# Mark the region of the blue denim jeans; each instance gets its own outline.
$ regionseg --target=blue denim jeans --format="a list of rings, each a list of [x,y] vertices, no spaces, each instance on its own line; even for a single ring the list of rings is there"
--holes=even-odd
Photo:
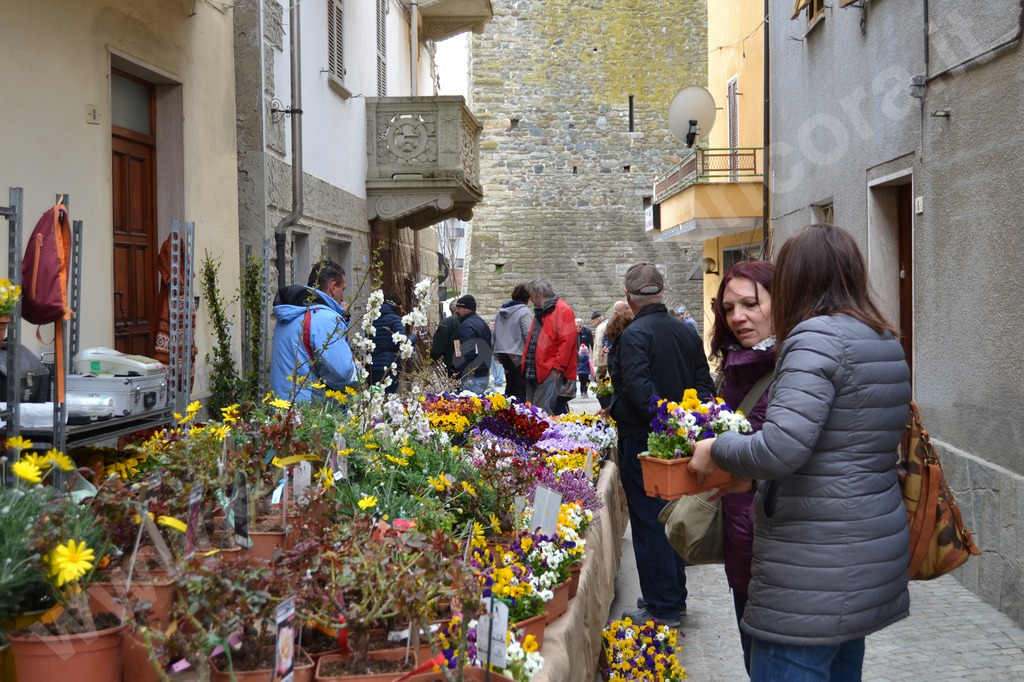
[[[835,645],[789,645],[753,638],[750,675],[751,682],[861,682],[866,640],[862,637]]]
[[[658,498],[646,496],[641,468],[637,455],[647,449],[647,437],[619,437],[619,472],[628,505],[634,551],[642,595],[650,613],[659,618],[677,618],[685,609],[687,595],[685,570],[686,562],[670,545],[658,517],[667,502]]]
[[[483,396],[486,392],[488,386],[489,380],[488,376],[477,377],[470,375],[462,378],[462,386],[463,390],[469,391],[479,396]]]

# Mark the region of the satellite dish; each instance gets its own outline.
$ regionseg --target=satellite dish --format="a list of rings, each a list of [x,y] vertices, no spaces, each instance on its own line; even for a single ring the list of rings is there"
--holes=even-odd
[[[716,116],[716,105],[713,97],[707,89],[701,86],[687,86],[676,94],[670,106],[668,115],[669,127],[673,135],[690,147],[700,140],[706,140],[713,127]]]

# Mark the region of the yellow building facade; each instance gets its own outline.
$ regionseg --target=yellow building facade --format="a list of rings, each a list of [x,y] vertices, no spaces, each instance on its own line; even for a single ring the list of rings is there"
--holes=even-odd
[[[704,334],[707,339],[712,320],[711,301],[716,294],[721,275],[736,261],[761,258],[765,237],[766,196],[764,180],[767,176],[763,151],[765,132],[765,26],[763,2],[742,1],[734,3],[708,3],[708,90],[714,99],[716,111],[715,123],[710,131],[701,131],[698,142],[673,169],[657,178],[654,193],[661,224],[654,237],[655,241],[673,241],[702,246],[704,259],[701,272],[694,272],[692,277],[703,277]]]

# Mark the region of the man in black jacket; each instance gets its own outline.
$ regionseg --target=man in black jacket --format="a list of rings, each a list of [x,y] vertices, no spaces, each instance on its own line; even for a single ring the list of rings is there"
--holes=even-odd
[[[653,263],[639,262],[629,268],[624,281],[628,304],[636,316],[618,338],[616,350],[609,362],[613,391],[610,413],[615,420],[618,432],[620,478],[627,498],[635,554],[642,594],[637,611],[622,614],[643,622],[652,617],[672,627],[678,626],[686,609],[685,562],[668,543],[658,516],[667,502],[646,495],[638,455],[646,449],[653,416],[651,401],[656,397],[678,402],[687,388],[695,388],[702,402],[714,397],[714,388],[702,342],[698,334],[670,314],[663,300],[664,278]]]
[[[460,318],[458,338],[455,347],[455,366],[461,377],[463,389],[482,396],[486,392],[492,354],[492,336],[489,326],[476,312],[476,302],[474,296],[467,294],[457,299],[455,312]]]

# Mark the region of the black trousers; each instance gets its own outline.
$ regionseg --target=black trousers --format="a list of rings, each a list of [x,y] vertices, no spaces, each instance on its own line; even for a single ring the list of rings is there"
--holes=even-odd
[[[505,372],[505,396],[515,396],[517,400],[521,402],[525,401],[526,393],[526,382],[519,364],[512,359],[508,354],[500,353],[497,357]]]

